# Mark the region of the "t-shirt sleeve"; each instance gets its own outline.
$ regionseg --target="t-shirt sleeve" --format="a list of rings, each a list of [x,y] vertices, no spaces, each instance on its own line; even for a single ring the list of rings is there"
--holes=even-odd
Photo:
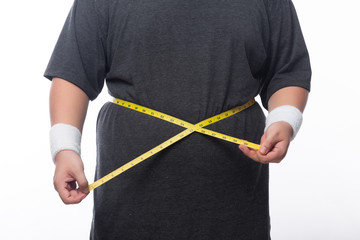
[[[87,94],[90,100],[94,100],[102,90],[106,73],[106,65],[104,33],[100,23],[101,19],[96,9],[95,1],[91,0],[75,0],[60,35],[47,67],[44,76],[51,80],[55,77],[61,78],[75,84]]]
[[[262,88],[260,94],[263,105],[267,110],[268,107],[268,100],[275,92],[282,88],[290,86],[296,86],[301,87],[310,91],[311,70],[309,56],[294,6],[291,0],[268,0],[268,19],[270,32],[269,42],[267,52],[268,56],[263,78]]]

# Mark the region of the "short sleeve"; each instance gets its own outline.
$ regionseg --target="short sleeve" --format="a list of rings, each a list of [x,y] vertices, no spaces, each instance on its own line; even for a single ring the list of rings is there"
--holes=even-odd
[[[73,83],[83,90],[88,96],[90,100],[94,100],[102,90],[106,73],[106,61],[104,39],[104,33],[101,27],[100,18],[97,12],[94,0],[75,0],[60,35],[47,67],[44,76],[51,80],[55,77],[61,78]]]
[[[301,87],[310,91],[311,69],[309,56],[294,5],[291,0],[268,0],[268,18],[270,33],[269,42],[267,52],[268,56],[263,78],[262,88],[260,94],[263,105],[267,110],[268,107],[268,100],[275,92],[282,88],[290,86],[296,86]]]

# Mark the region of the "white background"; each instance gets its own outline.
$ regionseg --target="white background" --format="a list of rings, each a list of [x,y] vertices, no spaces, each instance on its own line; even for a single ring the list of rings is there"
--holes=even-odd
[[[360,24],[360,7],[357,0],[294,0],[311,57],[313,71],[312,90],[304,117],[302,129],[291,146],[286,159],[280,164],[271,166],[270,191],[272,230],[272,238],[276,240],[360,240],[360,193],[359,114]],[[48,112],[48,95],[50,84],[42,75],[73,0],[18,0],[16,1],[0,1],[0,62],[1,78],[0,101],[1,106],[0,129],[1,142],[0,149],[0,239],[88,239],[92,214],[92,194],[79,205],[67,206],[61,202],[52,186],[53,164],[50,158],[48,142],[49,121]],[[105,88],[100,97],[90,105],[84,129],[82,150],[88,179],[92,181],[95,164],[95,124],[98,110],[107,99],[107,93]]]

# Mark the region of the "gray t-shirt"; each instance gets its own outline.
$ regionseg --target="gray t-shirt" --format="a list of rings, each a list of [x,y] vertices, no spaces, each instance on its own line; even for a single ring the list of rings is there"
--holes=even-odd
[[[298,86],[310,90],[311,69],[308,54],[294,7],[291,0],[75,0],[45,73],[46,78],[60,77],[77,85],[93,100],[102,91],[105,78],[110,95],[155,109],[193,123],[197,122],[241,104],[260,94],[264,108],[273,93],[286,86]],[[94,220],[92,238],[115,239],[119,236],[127,239],[269,239],[268,196],[268,167],[251,161],[242,155],[233,145],[194,134],[135,169],[95,190]],[[98,155],[97,177],[100,177],[176,133],[179,129],[111,104],[106,104],[99,114],[97,134]],[[259,141],[262,134],[264,117],[258,105],[210,128],[252,141]],[[152,129],[156,129],[156,134],[151,134]],[[227,164],[219,166],[219,161]],[[157,161],[151,166],[150,161]]]

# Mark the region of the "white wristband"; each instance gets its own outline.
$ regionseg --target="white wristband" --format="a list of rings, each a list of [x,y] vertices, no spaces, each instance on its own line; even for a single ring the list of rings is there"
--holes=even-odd
[[[301,111],[297,108],[293,106],[289,105],[284,105],[276,108],[271,111],[268,115],[266,119],[266,124],[264,132],[273,123],[282,121],[286,122],[290,124],[293,130],[293,134],[291,140],[293,140],[298,132],[302,123],[303,117]]]
[[[81,132],[75,127],[71,125],[60,123],[58,123],[51,127],[50,134],[50,146],[51,154],[54,164],[55,162],[55,158],[57,153],[63,150],[72,150],[78,154],[80,156],[81,152],[80,148],[81,144]]]

